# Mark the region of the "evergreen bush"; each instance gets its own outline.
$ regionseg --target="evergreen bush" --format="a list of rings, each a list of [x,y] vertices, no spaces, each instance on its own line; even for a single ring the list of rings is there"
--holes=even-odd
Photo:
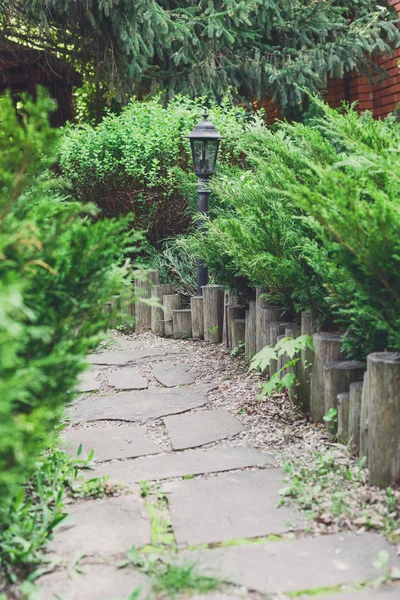
[[[325,326],[338,328],[346,333],[346,345],[351,355],[360,358],[375,350],[400,350],[400,280],[398,276],[400,248],[400,215],[398,154],[400,146],[400,125],[391,117],[383,121],[375,121],[370,113],[359,115],[351,106],[337,112],[315,99],[318,116],[311,120],[309,125],[282,123],[272,131],[259,124],[250,126],[240,142],[240,148],[245,157],[245,169],[232,169],[230,175],[216,179],[213,187],[217,200],[213,213],[205,224],[206,232],[195,234],[184,242],[186,248],[204,259],[218,282],[239,291],[245,286],[266,288],[266,297],[270,302],[281,304],[292,314],[310,308],[324,317]]]
[[[25,97],[20,113],[16,114],[11,95],[0,96],[0,527],[5,525],[3,521],[9,505],[17,495],[21,484],[29,478],[39,454],[47,448],[54,427],[59,424],[63,406],[73,399],[78,376],[85,369],[84,356],[95,347],[106,324],[101,312],[102,304],[119,291],[128,274],[128,264],[123,262],[125,253],[139,241],[139,235],[128,231],[127,220],[104,220],[93,223],[94,207],[66,201],[56,190],[56,185],[46,171],[56,159],[58,135],[49,125],[48,114],[55,107],[53,102],[39,89],[37,103]]]
[[[64,134],[60,151],[60,165],[62,173],[72,183],[72,194],[77,200],[95,202],[102,210],[102,217],[133,213],[135,220],[135,227],[147,230],[149,242],[156,243],[165,238],[185,231],[190,223],[188,205],[196,205],[196,179],[192,172],[189,144],[185,137],[201,118],[204,97],[193,101],[183,97],[176,97],[165,109],[157,98],[143,103],[134,99],[119,115],[108,115],[96,128],[89,125],[67,127]],[[226,101],[220,106],[212,105],[209,118],[226,138],[226,142],[222,147],[219,160],[223,163],[240,160],[236,148],[236,140],[243,132],[246,114],[243,109],[234,108]]]

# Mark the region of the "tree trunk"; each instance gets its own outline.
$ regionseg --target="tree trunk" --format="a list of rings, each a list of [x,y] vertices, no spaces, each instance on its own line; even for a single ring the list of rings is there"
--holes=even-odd
[[[173,312],[173,334],[174,338],[179,339],[188,339],[192,337],[192,318],[190,309],[174,309]]]
[[[323,422],[323,417],[326,413],[325,406],[324,368],[324,366],[328,363],[345,359],[345,354],[340,350],[344,339],[341,335],[325,333],[316,333],[313,335],[314,357],[311,372],[310,395],[310,414],[313,420],[317,422]]]
[[[224,292],[222,288],[218,286],[203,286],[203,300],[204,322],[204,339],[206,342],[221,343],[222,339],[223,327],[224,303]]]
[[[165,337],[173,337],[173,310],[179,309],[181,305],[181,299],[180,294],[173,294],[169,295],[163,295],[164,317],[164,331]]]
[[[252,358],[256,352],[256,301],[249,301],[249,309],[247,312],[246,330],[245,349],[245,353],[247,357]]]
[[[151,304],[146,302],[151,298],[151,289],[153,284],[158,284],[159,278],[158,271],[152,270],[146,271],[144,270],[135,272],[135,296],[137,304],[136,305],[136,316],[135,331],[139,332],[143,330],[151,328]]]
[[[355,382],[350,385],[349,400],[349,421],[348,438],[350,443],[351,443],[358,453],[360,445],[360,423],[361,407],[363,383],[364,382],[361,381]]]
[[[324,385],[325,407],[325,415],[331,409],[337,409],[337,397],[339,393],[348,392],[351,383],[358,381],[362,378],[365,370],[365,363],[357,361],[336,361],[325,364],[324,369]],[[337,429],[336,423],[332,421],[326,423],[327,429],[333,434]]]
[[[232,348],[239,348],[241,342],[245,342],[245,319],[233,319],[231,323],[231,332]]]
[[[301,351],[301,360],[299,364],[300,378],[299,376],[298,398],[298,402],[305,413],[310,413],[311,377],[311,369],[314,358],[314,353],[311,349],[307,348]],[[303,311],[301,314],[301,335],[307,335],[311,336],[318,331],[318,318],[312,311]]]
[[[204,339],[204,326],[203,303],[203,296],[196,296],[190,298],[192,317],[192,332],[193,338],[198,339]]]
[[[380,352],[371,354],[367,358],[370,387],[368,415],[368,463],[371,484],[381,487],[396,485],[400,483],[400,353]]]
[[[151,292],[151,296],[154,303],[158,303],[160,306],[155,305],[155,304],[151,306],[151,329],[154,334],[163,338],[165,334],[164,319],[163,296],[166,295],[170,295],[174,293],[174,286],[170,284],[157,284],[152,286]]]
[[[346,392],[337,394],[337,410],[338,430],[337,435],[339,443],[340,442],[347,445],[348,441],[349,421],[349,416],[350,394]]]

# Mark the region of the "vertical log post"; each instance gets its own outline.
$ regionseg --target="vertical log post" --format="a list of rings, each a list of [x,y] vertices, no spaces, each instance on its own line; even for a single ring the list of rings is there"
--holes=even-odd
[[[348,439],[357,452],[359,452],[360,440],[360,427],[361,405],[362,397],[363,381],[350,383],[349,402],[349,418]]]
[[[261,334],[262,327],[261,318],[261,309],[266,307],[264,300],[261,297],[265,290],[261,288],[256,288],[256,352],[259,352],[263,346],[262,347]]]
[[[240,343],[245,341],[245,319],[233,319],[231,322],[231,334],[232,348],[239,348]]]
[[[151,293],[151,297],[154,303],[151,307],[151,330],[155,335],[163,337],[165,334],[164,319],[163,296],[166,295],[170,295],[174,293],[174,286],[170,284],[157,284],[152,286]],[[159,306],[156,305],[157,302]]]
[[[368,355],[367,360],[370,386],[368,416],[368,466],[370,474],[370,483],[375,486],[384,487],[400,484],[400,353],[381,352]]]
[[[173,294],[169,295],[163,295],[164,317],[164,333],[165,337],[173,337],[173,310],[179,309],[181,305],[181,299],[179,294]]]
[[[232,337],[232,324],[233,320],[243,319],[245,315],[245,310],[241,307],[236,305],[231,307],[231,305],[226,307],[226,318],[227,340],[227,348],[234,348]]]
[[[339,442],[347,445],[349,440],[348,436],[349,426],[349,420],[350,394],[346,392],[337,394],[337,412],[338,428],[337,435]]]
[[[222,339],[223,327],[224,301],[224,292],[222,288],[218,286],[203,286],[203,301],[204,323],[204,339],[206,342],[221,343]]]
[[[203,297],[201,296],[190,297],[191,311],[192,315],[192,332],[193,338],[198,339],[204,339],[204,326],[203,303]]]
[[[360,446],[359,455],[360,459],[366,458],[365,466],[368,467],[369,442],[368,437],[368,423],[369,415],[368,415],[370,399],[370,383],[368,367],[368,359],[367,361],[367,370],[364,375],[361,405],[360,418]]]
[[[278,370],[284,369],[283,368],[287,362],[287,357],[286,353],[283,353],[278,359]],[[285,337],[285,335],[279,335],[277,339],[277,343],[284,339]],[[281,375],[282,377],[284,374],[284,372],[282,372]]]
[[[324,385],[325,407],[325,414],[331,409],[337,409],[337,397],[339,393],[348,392],[351,383],[358,381],[362,378],[365,370],[365,363],[358,361],[337,361],[328,363],[324,367]],[[327,428],[332,434],[337,429],[332,422],[327,422]]]
[[[250,301],[249,303],[248,316],[246,324],[245,353],[247,357],[252,358],[256,352],[256,301]]]
[[[158,271],[153,270],[143,270],[141,271],[136,271],[134,280],[135,282],[135,297],[137,302],[136,309],[136,314],[135,331],[139,332],[143,330],[151,328],[151,305],[142,300],[149,300],[151,297],[151,291],[152,285],[157,284],[159,280],[159,276]]]
[[[222,342],[225,346],[229,347],[229,328],[227,324],[227,310],[229,306],[236,306],[238,302],[238,298],[227,292],[226,292],[224,296],[224,306],[223,329],[223,333]]]
[[[345,359],[345,354],[340,350],[344,339],[341,335],[325,333],[315,333],[313,337],[314,353],[315,351],[311,372],[310,397],[310,414],[313,420],[321,423],[326,412],[325,407],[324,367],[328,363]]]
[[[282,335],[284,335],[286,327],[290,327],[296,324],[289,322],[273,322],[269,324],[269,346],[273,347],[277,344],[278,338]],[[271,360],[269,368],[269,372],[271,376],[275,374],[278,370],[278,360]]]
[[[270,334],[270,323],[285,322],[285,315],[283,317],[284,307],[280,306],[269,306],[265,307],[261,307],[258,312],[257,331],[258,336],[257,339],[257,353],[265,346],[271,345]]]
[[[308,348],[301,351],[301,360],[299,364],[300,375],[298,391],[297,395],[299,404],[306,413],[310,412],[311,379],[311,369],[314,358],[314,352]],[[301,314],[301,335],[307,335],[311,336],[318,331],[318,319],[314,313],[310,311],[303,311]]]
[[[296,403],[299,388],[299,384],[301,375],[301,360],[299,360],[296,364],[287,368],[284,372],[289,374],[292,373],[295,375],[295,383],[288,391],[289,400]],[[301,333],[301,326],[295,324],[292,326],[285,328],[285,337],[288,338],[295,339],[299,337]],[[285,360],[288,361],[297,359],[301,358],[300,353],[296,353],[291,360],[285,353]]]
[[[173,312],[173,337],[177,339],[188,339],[192,337],[192,324],[191,309],[174,309]]]

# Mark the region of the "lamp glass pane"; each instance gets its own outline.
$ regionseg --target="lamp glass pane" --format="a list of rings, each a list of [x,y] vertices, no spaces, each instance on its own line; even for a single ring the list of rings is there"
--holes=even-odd
[[[192,146],[192,153],[194,166],[194,170],[197,175],[212,175],[215,171],[216,161],[219,143],[218,139],[209,140],[205,139],[199,140],[191,140]]]

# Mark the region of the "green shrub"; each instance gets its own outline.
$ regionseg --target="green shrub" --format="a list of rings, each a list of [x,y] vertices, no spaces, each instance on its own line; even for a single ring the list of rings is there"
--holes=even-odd
[[[103,216],[114,216],[124,214],[134,214],[135,226],[148,231],[148,238],[152,244],[186,230],[190,222],[188,203],[193,209],[196,205],[196,179],[193,174],[188,141],[185,137],[193,128],[201,116],[204,98],[193,100],[177,96],[165,109],[157,98],[142,103],[134,99],[119,115],[108,115],[96,128],[88,125],[66,127],[61,146],[59,160],[62,174],[71,181],[73,195],[77,200],[94,202],[101,208]],[[212,105],[210,116],[215,125],[227,138],[220,155],[220,161],[229,162],[239,158],[236,148],[236,140],[242,132],[247,117],[244,110],[232,107],[227,101],[220,106]]]
[[[368,113],[360,116],[351,106],[337,112],[316,100],[318,117],[310,120],[310,125],[282,123],[271,131],[259,124],[250,126],[238,145],[244,157],[244,169],[232,168],[230,174],[215,179],[213,189],[216,199],[214,211],[206,223],[206,233],[198,233],[187,239],[184,246],[194,254],[204,258],[217,281],[239,292],[249,287],[265,287],[267,300],[284,305],[289,313],[311,308],[325,318],[325,326],[338,328],[347,334],[346,345],[351,355],[361,357],[373,350],[400,349],[400,281],[398,274],[400,247],[400,216],[398,150],[400,143],[400,126],[391,118],[378,122]]]
[[[39,91],[37,104],[26,98],[20,114],[15,113],[11,96],[0,96],[0,528],[7,507],[17,493],[22,482],[27,480],[41,451],[46,449],[52,429],[59,421],[64,404],[73,399],[77,378],[84,369],[84,355],[94,348],[106,324],[101,314],[101,305],[120,289],[128,273],[128,265],[117,267],[131,246],[138,242],[139,236],[127,232],[127,220],[92,222],[95,208],[68,201],[56,194],[54,183],[45,170],[53,164],[57,150],[57,133],[49,127],[48,114],[54,107],[54,102]]]

